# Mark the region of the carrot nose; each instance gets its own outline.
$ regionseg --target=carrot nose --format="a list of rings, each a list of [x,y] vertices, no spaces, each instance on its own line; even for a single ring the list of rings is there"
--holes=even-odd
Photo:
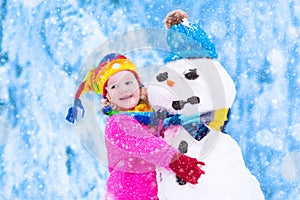
[[[171,88],[174,84],[174,81],[167,79],[167,86],[168,84]]]

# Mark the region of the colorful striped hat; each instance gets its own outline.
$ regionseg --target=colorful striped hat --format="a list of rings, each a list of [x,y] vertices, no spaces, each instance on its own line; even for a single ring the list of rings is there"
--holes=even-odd
[[[114,74],[118,72],[126,70],[129,71],[133,72],[136,77],[140,83],[140,80],[136,67],[133,62],[123,55],[116,53],[112,53],[107,55],[106,55],[99,63],[97,68],[92,68],[86,75],[84,79],[81,83],[76,93],[75,98],[75,99],[79,99],[81,95],[87,92],[94,92],[97,94],[101,94],[105,99],[106,97],[106,90],[105,88],[107,84],[108,79]]]

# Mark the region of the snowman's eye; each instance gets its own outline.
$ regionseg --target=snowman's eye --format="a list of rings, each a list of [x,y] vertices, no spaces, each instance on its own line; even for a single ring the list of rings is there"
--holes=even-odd
[[[198,78],[199,76],[197,72],[197,71],[196,67],[195,69],[190,69],[184,72],[184,75],[186,79],[190,80],[194,80]]]
[[[166,72],[165,72],[158,74],[156,77],[156,79],[160,82],[162,82],[168,79],[168,73]]]

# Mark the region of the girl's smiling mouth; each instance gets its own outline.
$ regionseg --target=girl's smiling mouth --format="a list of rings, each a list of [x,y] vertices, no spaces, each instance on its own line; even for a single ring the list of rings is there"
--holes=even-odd
[[[125,100],[133,97],[133,95],[126,95],[128,96],[121,97],[120,100]]]

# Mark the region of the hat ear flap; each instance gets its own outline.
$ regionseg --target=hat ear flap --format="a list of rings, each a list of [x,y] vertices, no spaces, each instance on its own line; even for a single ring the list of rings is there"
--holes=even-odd
[[[79,99],[81,95],[82,95],[88,92],[92,92],[94,91],[95,93],[94,82],[94,74],[95,70],[94,68],[90,70],[85,77],[79,87],[76,93],[75,98],[75,99]]]

